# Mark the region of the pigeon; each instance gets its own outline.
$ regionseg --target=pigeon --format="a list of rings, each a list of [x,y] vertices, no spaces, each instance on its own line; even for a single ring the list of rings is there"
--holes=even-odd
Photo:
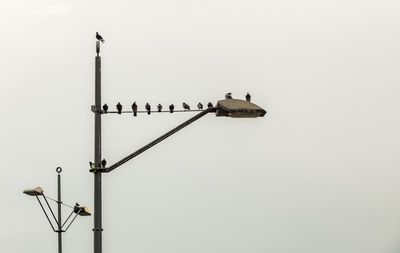
[[[103,108],[104,113],[107,113],[108,109],[108,105],[106,103],[105,105],[104,103]]]
[[[246,96],[245,95],[246,101],[250,102],[251,100],[251,96],[248,92]]]
[[[118,104],[116,106],[118,113],[119,114],[121,114],[122,110],[122,106],[118,101]]]
[[[160,104],[158,104],[157,108],[159,113],[160,111],[161,113],[162,107],[162,105]]]
[[[147,110],[147,114],[150,115],[151,113],[151,106],[147,103],[146,102],[145,109]]]
[[[199,110],[202,110],[203,109],[203,105],[200,103],[198,103],[197,106]]]
[[[106,161],[104,158],[101,162],[102,167],[105,167],[107,162]]]
[[[172,114],[174,110],[174,106],[172,103],[169,107],[170,114],[171,112]]]
[[[225,99],[232,99],[232,96],[230,92],[225,95]]]
[[[134,102],[131,107],[133,111],[133,115],[136,116],[137,116],[137,107],[136,102]]]
[[[213,105],[210,101],[207,105],[208,108],[212,108],[213,106]]]
[[[190,106],[184,102],[183,101],[183,105],[182,103],[184,109],[186,110],[190,110]]]
[[[104,40],[100,34],[99,35],[97,31],[96,34],[96,39],[102,42],[103,44],[105,40]]]

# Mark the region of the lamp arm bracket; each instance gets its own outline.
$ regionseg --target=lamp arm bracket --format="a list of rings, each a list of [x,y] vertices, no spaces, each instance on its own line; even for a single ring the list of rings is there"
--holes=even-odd
[[[206,115],[207,114],[211,112],[215,112],[216,108],[214,106],[203,111],[189,119],[163,135],[152,141],[146,145],[134,152],[119,161],[107,168],[94,168],[92,172],[109,172],[113,170],[127,162],[145,151],[150,148],[172,135],[176,133],[185,127]]]

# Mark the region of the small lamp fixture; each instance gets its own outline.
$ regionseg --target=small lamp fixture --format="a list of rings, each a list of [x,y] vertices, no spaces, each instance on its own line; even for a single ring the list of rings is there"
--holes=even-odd
[[[26,189],[22,192],[24,193],[31,196],[36,196],[43,195],[43,189],[41,187],[37,187],[35,188]]]

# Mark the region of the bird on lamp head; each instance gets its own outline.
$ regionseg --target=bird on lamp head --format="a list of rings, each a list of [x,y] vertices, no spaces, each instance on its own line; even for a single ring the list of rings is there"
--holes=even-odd
[[[103,44],[105,40],[103,39],[101,35],[97,32],[96,33],[96,39],[102,42]]]
[[[172,114],[174,110],[174,106],[172,103],[169,107],[170,114],[171,112]]]
[[[248,92],[246,96],[245,95],[246,101],[251,102],[251,96]]]
[[[162,108],[162,105],[160,104],[158,104],[157,108],[158,112],[161,112]]]
[[[225,95],[225,99],[232,99],[232,96],[230,92]]]
[[[202,103],[199,102],[197,105],[198,109],[201,110],[203,109],[203,107]]]

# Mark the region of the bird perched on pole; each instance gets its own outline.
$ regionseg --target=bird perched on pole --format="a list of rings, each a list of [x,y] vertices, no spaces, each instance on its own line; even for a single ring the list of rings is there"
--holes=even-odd
[[[96,39],[102,42],[103,44],[105,40],[103,39],[101,35],[97,32],[96,33]]]
[[[225,99],[232,99],[232,96],[230,92],[225,95]]]
[[[136,116],[137,116],[137,106],[136,102],[134,102],[131,107],[133,111],[133,115]]]
[[[172,103],[169,107],[170,114],[171,113],[175,112],[174,111],[174,106]]]
[[[201,110],[203,109],[203,107],[202,103],[199,102],[197,105],[198,109]]]
[[[246,101],[251,102],[251,96],[248,92],[246,96],[245,95]]]
[[[106,103],[105,105],[104,103],[103,108],[104,113],[107,113],[108,109],[108,105]]]
[[[158,104],[157,108],[158,112],[161,112],[162,108],[162,105],[160,104]]]
[[[122,106],[118,101],[118,105],[117,103],[116,107],[119,115],[120,114],[122,113]]]
[[[208,108],[212,108],[213,106],[213,105],[210,101],[207,105]]]
[[[145,109],[147,110],[147,114],[150,115],[151,113],[151,106],[147,103],[146,102]]]
[[[102,167],[105,167],[107,162],[106,161],[104,158],[101,162]]]
[[[184,102],[183,101],[183,105],[182,103],[184,109],[186,110],[190,110],[190,106]]]

